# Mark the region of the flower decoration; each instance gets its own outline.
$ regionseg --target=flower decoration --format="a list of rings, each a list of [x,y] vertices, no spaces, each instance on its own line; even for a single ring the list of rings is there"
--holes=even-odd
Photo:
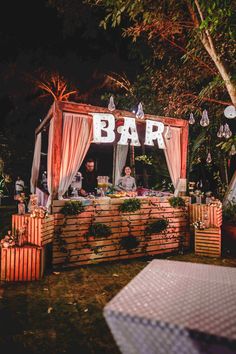
[[[12,235],[10,230],[9,230],[2,240],[0,242],[1,247],[5,248],[12,247],[16,245],[16,239],[14,235]]]
[[[42,219],[48,217],[48,212],[47,208],[42,206],[37,206],[39,207],[35,207],[34,210],[31,211],[30,217],[35,218],[40,218]]]
[[[199,220],[197,222],[196,220],[193,224],[193,226],[196,228],[194,229],[204,230],[206,226],[205,227],[205,223]]]
[[[27,197],[26,197],[24,192],[21,192],[21,193],[14,196],[14,200],[19,201],[17,202],[24,203],[27,199]]]

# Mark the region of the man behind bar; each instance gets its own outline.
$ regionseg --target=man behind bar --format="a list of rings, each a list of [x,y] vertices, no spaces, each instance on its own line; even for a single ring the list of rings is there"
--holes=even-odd
[[[96,194],[97,182],[97,174],[94,169],[94,160],[92,159],[88,159],[85,164],[85,170],[82,174],[82,187],[80,191],[79,191],[82,196],[86,196],[89,194]]]

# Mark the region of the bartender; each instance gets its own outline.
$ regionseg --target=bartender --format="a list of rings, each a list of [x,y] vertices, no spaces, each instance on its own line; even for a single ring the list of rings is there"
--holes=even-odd
[[[83,177],[82,182],[82,187],[79,192],[82,196],[86,196],[89,194],[96,194],[97,182],[97,174],[95,171],[94,166],[95,168],[94,160],[92,159],[88,159],[85,164],[85,170],[82,174]]]

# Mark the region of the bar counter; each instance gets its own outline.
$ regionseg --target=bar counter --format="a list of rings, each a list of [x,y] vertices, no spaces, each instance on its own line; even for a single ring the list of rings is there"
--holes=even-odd
[[[189,197],[184,197],[187,206],[174,208],[170,204],[168,200],[170,196],[162,197],[136,197],[141,203],[141,208],[134,212],[123,212],[119,211],[119,207],[123,202],[130,198],[100,198],[92,200],[87,199],[83,201],[85,208],[84,212],[77,215],[66,216],[60,212],[62,208],[68,200],[54,200],[52,210],[55,220],[55,233],[53,245],[53,265],[54,269],[62,267],[73,267],[79,265],[91,264],[101,262],[116,260],[128,259],[167,253],[176,252],[189,248],[189,232],[188,207]],[[107,225],[112,233],[108,236],[100,237],[89,234],[89,229],[93,223],[101,223]],[[147,235],[146,231],[149,224],[159,219],[163,219],[168,220],[168,225],[166,229],[161,232]]]

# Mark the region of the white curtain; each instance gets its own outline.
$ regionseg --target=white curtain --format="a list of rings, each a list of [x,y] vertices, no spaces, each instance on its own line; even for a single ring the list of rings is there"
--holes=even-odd
[[[120,177],[121,177],[122,171],[125,165],[127,157],[128,151],[128,145],[123,145],[117,144],[114,150],[115,156],[113,167],[113,173],[114,179],[113,184],[117,185],[117,183]]]
[[[47,183],[49,195],[47,202],[47,207],[48,209],[51,205],[52,193],[52,172],[53,146],[53,142],[54,124],[54,117],[52,117],[50,123],[48,138],[48,145],[47,164]]]
[[[58,196],[60,200],[69,187],[72,181],[74,176],[79,169],[83,161],[90,146],[92,140],[93,130],[92,119],[88,117],[74,114],[65,113],[64,116],[63,128],[62,145],[62,150],[61,165],[59,187]]]
[[[30,186],[30,190],[31,194],[33,194],[35,193],[36,185],[38,180],[40,165],[41,155],[41,151],[42,135],[41,133],[37,134],[35,144],[34,153],[31,172]]]
[[[181,174],[181,128],[178,128],[170,127],[171,138],[169,139],[165,138],[166,128],[163,134],[166,148],[164,150],[165,155],[168,168],[169,172],[174,188],[176,188],[179,179]]]

